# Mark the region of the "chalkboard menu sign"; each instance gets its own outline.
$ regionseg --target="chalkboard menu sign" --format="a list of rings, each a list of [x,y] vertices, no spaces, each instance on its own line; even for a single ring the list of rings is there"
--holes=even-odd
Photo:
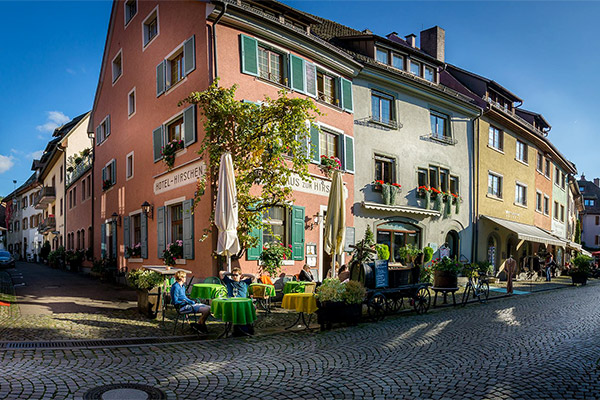
[[[375,272],[375,288],[380,288],[388,286],[388,260],[376,260],[374,268]]]

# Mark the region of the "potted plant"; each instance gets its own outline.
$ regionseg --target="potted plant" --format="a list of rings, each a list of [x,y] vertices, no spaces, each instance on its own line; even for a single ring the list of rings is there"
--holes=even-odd
[[[138,243],[133,246],[126,246],[125,251],[126,255],[125,253],[126,258],[140,258],[141,256],[141,243]]]
[[[322,330],[330,328],[332,323],[342,322],[352,324],[357,323],[362,314],[362,306],[366,293],[364,286],[359,282],[351,280],[343,284],[335,277],[330,279],[325,279],[322,284],[318,287],[316,292],[318,309],[317,314],[318,322],[321,326]]]
[[[417,194],[419,198],[420,197],[424,199],[424,208],[428,209],[430,208],[431,192],[431,188],[427,186],[419,186],[417,190]]]
[[[442,192],[436,188],[432,187],[431,188],[431,199],[434,200],[434,205],[433,209],[441,212],[442,208],[443,198]]]
[[[377,259],[382,260],[388,260],[390,257],[390,253],[388,245],[384,244],[377,244],[376,243],[375,248],[377,252]]]
[[[452,202],[455,206],[455,212],[457,215],[460,211],[460,204],[462,201],[462,197],[454,193],[451,193],[452,198]]]
[[[327,176],[331,176],[331,175],[334,169],[335,170],[341,169],[341,162],[338,158],[334,156],[330,156],[322,155],[320,158],[320,165],[321,169]]]
[[[267,243],[263,248],[259,258],[261,262],[261,274],[267,274],[273,278],[279,276],[283,260],[290,259],[292,255],[291,245],[286,246],[282,243]]]
[[[431,270],[432,268],[434,281],[433,286],[440,288],[457,288],[457,274],[463,270],[461,263],[448,257],[444,257],[440,260],[439,258],[432,261]]]
[[[103,181],[102,186],[103,191],[105,191],[111,187],[112,186],[112,182],[111,179],[107,179]]]
[[[68,166],[67,168],[67,172],[68,172],[70,173],[74,171],[74,167],[72,166]]]
[[[163,260],[168,269],[176,264],[176,260],[183,257],[183,240],[177,240],[173,243],[169,243],[163,252]]]
[[[587,280],[590,274],[591,270],[591,264],[593,259],[591,257],[581,254],[572,259],[572,263],[574,267],[570,269],[569,273],[572,279],[572,284],[574,285],[578,284],[585,285],[587,284]]]
[[[149,296],[151,295],[158,294],[157,288],[165,281],[162,275],[156,272],[147,270],[138,269],[130,271],[126,274],[126,278],[128,285],[136,289],[138,297],[138,308],[139,312],[152,318],[156,317],[156,307],[158,300],[158,296]]]
[[[81,156],[84,157],[88,157],[90,155],[91,151],[90,147],[85,149],[81,151]]]
[[[176,152],[184,148],[184,144],[182,140],[173,140],[168,142],[162,150],[163,161],[167,166],[168,170],[171,170],[174,164]]]
[[[382,183],[382,195],[384,204],[389,205],[395,205],[396,201],[396,196],[400,189],[402,185],[395,183]],[[381,180],[376,182],[382,182]]]
[[[74,162],[76,166],[80,164],[83,160],[81,157],[77,156],[76,158],[75,156]]]

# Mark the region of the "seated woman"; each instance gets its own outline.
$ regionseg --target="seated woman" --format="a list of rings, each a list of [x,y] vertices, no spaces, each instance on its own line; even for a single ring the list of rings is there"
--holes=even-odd
[[[299,281],[313,282],[315,281],[314,276],[313,276],[309,266],[305,263],[302,269],[299,274]]]
[[[210,306],[195,302],[186,296],[184,284],[186,279],[186,273],[182,271],[177,271],[175,274],[175,282],[171,287],[171,301],[174,307],[178,309],[180,313],[185,313],[192,312],[196,314],[201,314],[197,324],[191,324],[192,328],[206,334],[208,331],[205,322],[209,315],[210,311]]]
[[[338,275],[338,279],[342,282],[349,280],[350,274],[350,272],[346,264],[344,264],[339,270]]]

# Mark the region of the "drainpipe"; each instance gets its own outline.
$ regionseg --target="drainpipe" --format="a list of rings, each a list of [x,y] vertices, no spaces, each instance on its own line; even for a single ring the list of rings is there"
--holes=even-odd
[[[216,1],[214,3],[221,3],[222,9],[220,13],[213,23],[212,28],[213,61],[214,65],[214,70],[213,83],[218,76],[218,71],[217,48],[217,41],[216,26],[227,11],[227,3]]]
[[[474,172],[474,176],[477,180],[475,191],[475,204],[476,202],[475,212],[472,216],[475,222],[475,226],[472,232],[472,250],[473,262],[477,262],[478,252],[478,242],[479,222],[478,218],[479,212],[479,186],[480,182],[479,171],[480,154],[479,137],[480,136],[479,131],[480,119],[482,116],[484,111],[481,109],[478,116],[475,121],[473,134],[474,138],[473,143],[473,154],[475,154],[475,147],[477,147],[477,161],[473,166]],[[476,124],[477,129],[474,128]]]

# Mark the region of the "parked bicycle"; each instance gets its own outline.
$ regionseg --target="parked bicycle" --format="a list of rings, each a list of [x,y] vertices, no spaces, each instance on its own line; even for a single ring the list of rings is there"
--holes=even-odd
[[[462,299],[462,306],[466,305],[471,295],[473,299],[477,298],[480,303],[485,303],[489,296],[489,284],[488,280],[487,275],[478,273],[476,264],[469,266],[465,266],[465,272],[468,277],[468,281],[465,288]]]

